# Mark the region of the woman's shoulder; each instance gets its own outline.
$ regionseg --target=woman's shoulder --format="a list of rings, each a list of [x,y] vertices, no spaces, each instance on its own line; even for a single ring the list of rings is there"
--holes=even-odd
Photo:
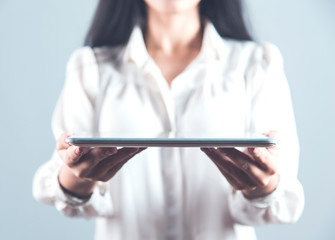
[[[264,41],[264,42],[251,41],[229,40],[224,40],[225,45],[227,45],[230,50],[230,55],[247,60],[249,64],[262,64],[264,68],[264,66],[273,65],[273,64],[278,65],[283,65],[283,58],[281,52],[278,47],[278,46],[273,43]]]
[[[71,53],[67,65],[67,69],[70,70],[74,70],[89,66],[96,65],[96,59],[93,51],[92,48],[88,47],[81,47],[76,49]]]
[[[101,65],[105,63],[113,63],[117,64],[122,59],[123,51],[123,47],[95,47],[93,48],[88,46],[84,46],[76,49],[71,53],[67,66],[68,70],[72,70],[85,68],[94,67]]]

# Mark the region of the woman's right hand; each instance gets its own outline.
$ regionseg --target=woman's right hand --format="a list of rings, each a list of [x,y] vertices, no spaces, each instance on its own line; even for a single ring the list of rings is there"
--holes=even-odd
[[[72,146],[66,142],[66,138],[71,135],[67,133],[63,133],[57,141],[57,145],[56,148],[59,155],[64,162],[64,164],[61,169],[58,177],[60,185],[65,191],[74,196],[81,198],[86,198],[91,195],[96,185],[97,181],[105,182],[111,179],[121,168],[128,160],[144,149],[145,148],[126,148],[118,149],[115,147],[97,147],[93,148]]]

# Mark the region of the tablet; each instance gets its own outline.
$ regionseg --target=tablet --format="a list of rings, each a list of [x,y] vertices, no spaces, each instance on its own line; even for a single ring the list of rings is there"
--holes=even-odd
[[[219,147],[223,148],[238,147],[267,147],[274,146],[276,143],[275,139],[271,138],[174,138],[176,137],[170,138],[103,138],[99,137],[95,138],[73,137],[69,137],[66,141],[70,144],[75,146],[90,147]]]

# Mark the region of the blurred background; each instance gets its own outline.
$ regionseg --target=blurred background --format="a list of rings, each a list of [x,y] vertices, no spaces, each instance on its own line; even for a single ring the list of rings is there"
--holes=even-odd
[[[0,146],[1,150],[0,165],[0,240],[37,239],[62,240],[73,239],[93,239],[94,229],[94,220],[86,220],[65,218],[53,208],[36,202],[31,193],[33,175],[38,167],[50,157],[55,144],[50,127],[51,116],[64,82],[65,65],[72,51],[81,46],[96,4],[96,0],[62,0],[52,1],[38,0],[22,1],[0,0]],[[301,147],[301,156],[299,177],[305,189],[306,203],[304,212],[297,224],[265,226],[257,228],[259,240],[300,239],[309,240],[320,239],[327,240],[335,239],[334,223],[335,219],[335,193],[334,189],[335,179],[335,155],[333,150],[335,131],[335,25],[335,1],[331,0],[274,0],[270,1],[248,0],[246,5],[253,32],[257,40],[273,42],[280,48],[284,57],[286,72],[291,89]]]

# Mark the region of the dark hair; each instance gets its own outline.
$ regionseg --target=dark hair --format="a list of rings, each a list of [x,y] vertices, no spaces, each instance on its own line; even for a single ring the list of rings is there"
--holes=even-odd
[[[142,28],[146,27],[147,14],[146,13],[146,5],[143,0],[99,0],[97,8],[91,25],[85,40],[85,45],[92,47],[105,46],[115,46],[127,44],[131,33],[135,25],[139,24]],[[242,4],[241,0],[202,0],[200,3],[200,14],[202,19],[207,19],[212,22],[221,37],[240,40],[252,40],[245,23],[243,13]]]

